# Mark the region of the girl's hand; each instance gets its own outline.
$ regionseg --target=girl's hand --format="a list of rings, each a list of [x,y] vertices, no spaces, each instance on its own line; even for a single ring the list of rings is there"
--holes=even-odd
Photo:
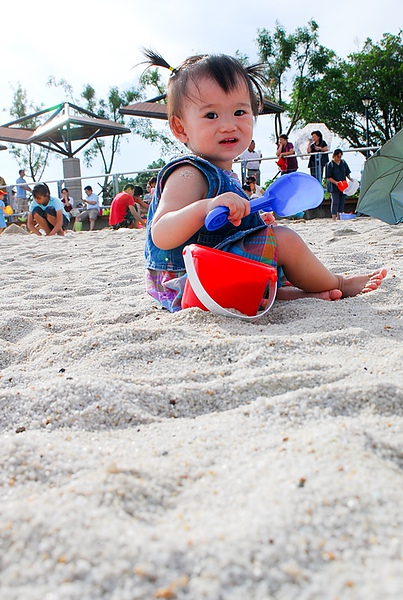
[[[228,220],[235,226],[239,226],[241,222],[242,218],[250,214],[250,204],[248,200],[233,192],[227,192],[210,199],[206,199],[206,216],[210,211],[219,206],[224,206],[228,208],[230,212],[229,213]]]
[[[260,215],[262,219],[266,225],[277,225],[277,223],[272,212],[261,212]]]

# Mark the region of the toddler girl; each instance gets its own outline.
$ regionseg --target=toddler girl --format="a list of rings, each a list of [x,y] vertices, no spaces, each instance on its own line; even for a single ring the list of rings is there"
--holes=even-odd
[[[386,275],[386,269],[377,270],[369,274],[345,276],[333,274],[319,261],[296,233],[284,226],[267,225],[257,213],[250,213],[249,200],[231,169],[233,159],[241,154],[251,143],[254,121],[258,114],[262,95],[260,84],[264,81],[263,64],[245,68],[237,59],[224,55],[208,55],[192,56],[176,69],[172,68],[159,54],[145,50],[148,65],[168,68],[171,72],[167,92],[167,108],[170,127],[175,137],[187,147],[188,154],[171,161],[160,172],[148,215],[146,249],[146,291],[171,312],[181,310],[181,298],[185,280],[185,271],[182,253],[184,246],[193,243],[216,248],[259,261],[282,269],[291,286],[280,288],[277,293],[277,299],[292,299],[309,296],[329,300],[335,300],[376,289]],[[228,224],[211,233],[203,226],[206,215],[217,206],[226,206],[229,210]]]

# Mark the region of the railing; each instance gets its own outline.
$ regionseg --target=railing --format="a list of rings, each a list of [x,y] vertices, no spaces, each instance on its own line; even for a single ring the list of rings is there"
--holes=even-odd
[[[83,182],[93,182],[99,180],[105,180],[105,178],[112,178],[112,197],[116,195],[119,191],[119,177],[135,176],[144,173],[158,173],[159,169],[150,169],[152,168],[135,171],[130,171],[119,173],[108,173],[94,174],[85,176],[60,179],[48,180],[43,181],[50,186],[56,184],[57,188],[58,197],[61,197],[61,189],[68,186],[69,182],[80,180]],[[369,151],[373,152],[378,150],[380,146],[369,146],[366,147],[342,149],[343,154],[350,153],[364,152]],[[334,151],[330,150],[325,153],[321,152],[311,153],[304,153],[288,155],[299,158],[315,156],[319,166],[320,164],[320,157],[324,154],[332,155]],[[0,189],[6,189],[8,204],[11,204],[12,190],[17,184],[0,186]],[[278,161],[278,156],[268,156],[258,159],[262,162],[267,161]],[[240,161],[235,159],[234,164],[241,164],[241,173],[246,171],[246,165],[248,161]],[[317,172],[321,172],[320,168]],[[28,184],[32,186],[32,182]]]

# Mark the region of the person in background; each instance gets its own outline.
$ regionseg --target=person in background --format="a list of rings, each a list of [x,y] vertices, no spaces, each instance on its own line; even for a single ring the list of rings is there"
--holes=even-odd
[[[29,208],[28,204],[27,195],[27,191],[32,192],[31,188],[27,184],[25,180],[25,170],[20,168],[19,172],[19,176],[16,181],[17,187],[15,201],[15,206],[12,207],[15,213],[22,213],[27,212]]]
[[[32,190],[33,200],[30,205],[28,215],[28,230],[39,236],[44,235],[49,236],[59,235],[64,237],[64,232],[67,228],[70,218],[69,213],[64,210],[63,203],[57,198],[52,197],[46,183],[37,183]]]
[[[285,170],[282,169],[281,175],[283,175],[294,172],[298,171],[298,162],[296,157],[294,156],[295,152],[294,147],[292,143],[288,141],[288,136],[285,134],[281,134],[278,141],[276,154],[278,157],[283,159],[286,163]]]
[[[139,210],[136,210],[136,202],[134,197],[136,189],[140,187],[132,184],[128,184],[124,186],[123,191],[117,194],[112,201],[110,211],[109,220],[109,224],[113,229],[128,228],[134,228],[138,226],[142,227],[143,225]]]
[[[329,161],[328,154],[328,145],[323,139],[322,133],[318,130],[316,130],[311,133],[311,138],[308,144],[307,151],[310,154],[319,152],[324,153],[319,157],[320,161],[320,167],[317,163],[317,155],[310,156],[308,166],[310,170],[310,174],[317,179],[322,183],[323,175],[324,168]]]
[[[69,191],[65,186],[61,191],[61,196],[60,200],[61,200],[64,206],[65,211],[69,213],[70,217],[70,222],[74,230],[75,221],[76,217],[80,214],[80,210],[74,206],[74,201],[73,197],[69,196]]]
[[[99,197],[93,191],[91,186],[87,185],[84,189],[87,197],[81,201],[87,205],[87,208],[76,217],[76,222],[82,222],[88,219],[89,221],[89,230],[93,231],[97,219],[99,215],[100,210]]]
[[[135,207],[139,214],[142,215],[147,215],[149,208],[149,204],[148,204],[142,199],[143,193],[143,188],[140,186],[136,185],[134,189],[134,195]]]
[[[0,189],[0,234],[3,232],[7,225],[5,219],[4,208],[5,210],[4,196],[5,198],[6,194],[4,191]]]
[[[262,156],[261,152],[255,150],[255,141],[252,139],[248,147],[244,152],[240,154],[237,160],[244,162],[246,161],[246,176],[249,177],[254,176],[257,184],[260,185],[260,164]],[[242,175],[244,172],[242,169]]]
[[[254,176],[250,176],[245,179],[245,183],[250,186],[252,193],[256,195],[257,196],[262,196],[264,193],[264,189],[258,185],[256,183],[256,179]]]
[[[344,208],[346,196],[343,191],[346,187],[346,179],[353,180],[350,176],[351,171],[347,163],[342,159],[343,153],[341,149],[337,149],[333,152],[332,159],[326,166],[326,177],[328,182],[332,184],[331,193],[331,215],[333,220],[340,220],[340,213],[344,212]]]
[[[146,187],[146,193],[143,197],[143,201],[147,204],[149,205],[152,199],[153,194],[155,189],[156,181],[157,183],[157,177],[155,176],[151,176],[147,182]]]

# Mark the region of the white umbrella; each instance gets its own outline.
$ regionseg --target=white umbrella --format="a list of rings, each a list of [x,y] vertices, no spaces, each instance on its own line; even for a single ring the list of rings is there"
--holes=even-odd
[[[309,123],[299,131],[298,130],[298,135],[295,141],[294,146],[296,154],[306,154],[309,140],[310,142],[312,131],[319,130],[322,134],[323,139],[327,144],[330,150],[331,143],[334,136],[333,134],[324,123]],[[309,157],[304,155],[303,159],[307,159]]]

